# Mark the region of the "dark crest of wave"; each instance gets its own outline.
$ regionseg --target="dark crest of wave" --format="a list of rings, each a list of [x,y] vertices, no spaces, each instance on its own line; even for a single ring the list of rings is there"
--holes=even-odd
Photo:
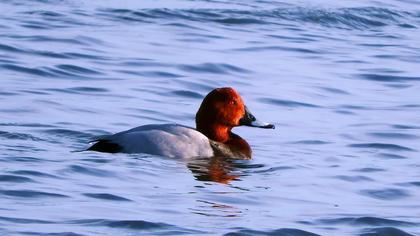
[[[267,24],[286,25],[292,22],[305,23],[351,30],[352,29],[369,29],[391,25],[406,28],[416,28],[419,21],[419,13],[396,10],[388,8],[374,7],[341,8],[335,9],[310,8],[296,7],[286,7],[267,10],[247,10],[225,9],[143,9],[136,10],[124,9],[100,9],[97,13],[99,16],[108,18],[112,20],[129,21],[148,23],[167,21],[171,23],[175,21],[210,22],[226,25]]]

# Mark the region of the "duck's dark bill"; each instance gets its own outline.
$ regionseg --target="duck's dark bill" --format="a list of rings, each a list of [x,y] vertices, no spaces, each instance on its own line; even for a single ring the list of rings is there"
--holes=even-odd
[[[250,112],[246,106],[245,107],[245,112],[244,116],[240,119],[240,125],[243,125],[248,126],[262,128],[273,129],[276,127],[272,124],[263,122],[257,120]]]

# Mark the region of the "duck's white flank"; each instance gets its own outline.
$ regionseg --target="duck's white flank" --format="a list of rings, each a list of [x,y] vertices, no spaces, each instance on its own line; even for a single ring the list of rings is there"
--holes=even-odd
[[[194,129],[189,127],[175,124],[154,124],[141,126],[112,135],[100,137],[101,139],[108,140],[122,147],[122,151],[126,153],[145,153],[164,156],[184,158],[201,156],[199,157],[209,157],[214,155],[214,153],[209,140],[206,136]]]

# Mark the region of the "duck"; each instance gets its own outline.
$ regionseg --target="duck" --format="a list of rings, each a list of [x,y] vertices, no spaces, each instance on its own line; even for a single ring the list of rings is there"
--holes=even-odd
[[[182,158],[207,157],[219,156],[243,159],[250,159],[252,156],[252,150],[247,141],[231,131],[233,128],[239,126],[245,126],[269,129],[276,128],[273,124],[259,121],[255,117],[248,109],[239,93],[234,89],[230,87],[215,88],[205,96],[195,116],[195,128],[190,127],[179,124],[153,124],[145,125],[134,128],[111,135],[99,136],[87,150],[92,151],[112,153],[143,153],[160,156]]]

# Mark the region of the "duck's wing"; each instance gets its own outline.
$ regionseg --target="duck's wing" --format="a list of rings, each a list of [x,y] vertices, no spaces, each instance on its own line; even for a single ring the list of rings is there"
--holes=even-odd
[[[208,157],[213,155],[213,150],[210,145],[208,138],[199,132],[192,128],[180,125],[170,124],[165,124],[161,125],[151,125],[141,126],[106,137],[100,140],[87,150],[116,153],[114,152],[137,153],[145,153],[162,156],[188,158],[198,156],[204,156]]]

